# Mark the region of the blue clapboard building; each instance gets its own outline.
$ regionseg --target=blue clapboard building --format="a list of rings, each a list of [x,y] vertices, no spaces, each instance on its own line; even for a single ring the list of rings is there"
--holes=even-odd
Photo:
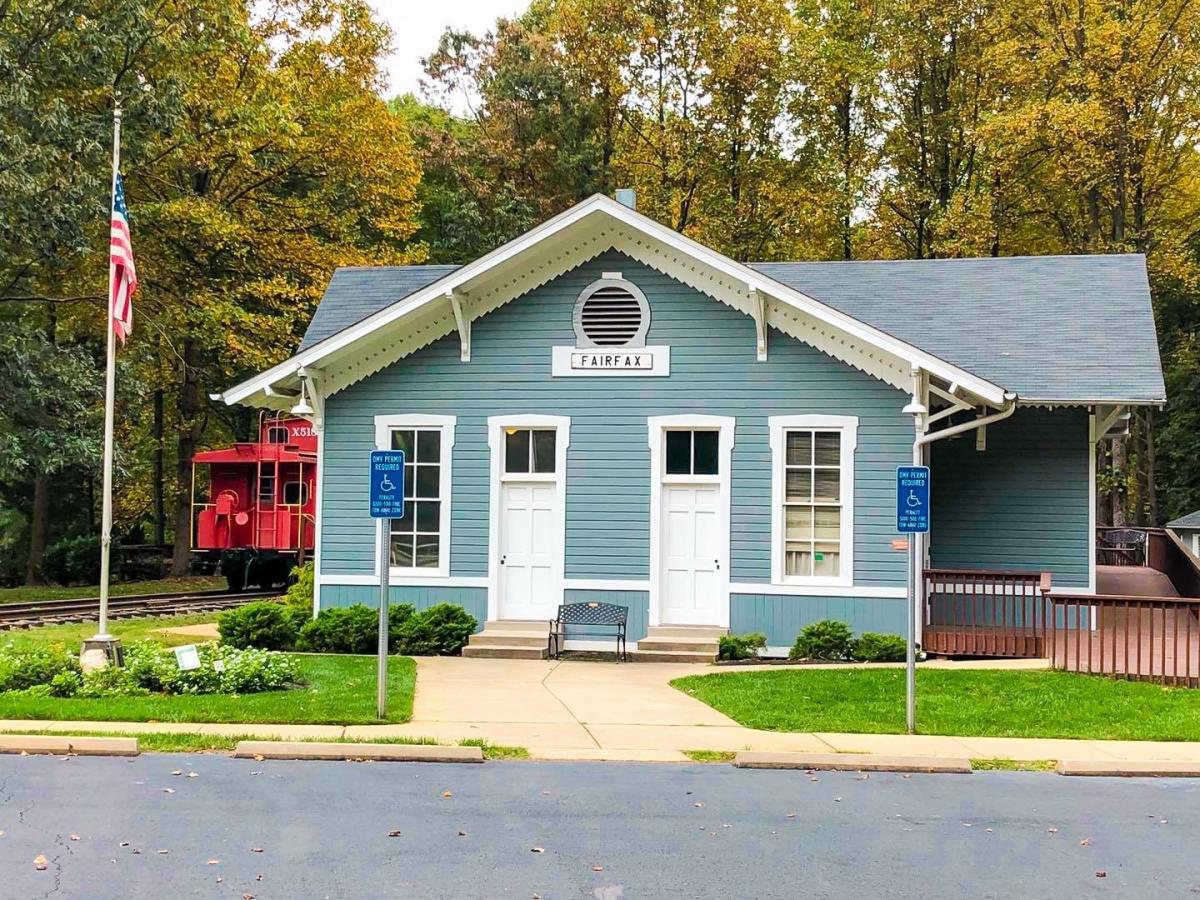
[[[227,402],[289,410],[304,389],[320,436],[316,563],[317,607],[377,603],[380,565],[389,565],[393,602],[462,604],[484,628],[467,652],[536,654],[558,604],[586,598],[628,605],[630,638],[648,651],[706,652],[716,633],[762,631],[773,649],[787,648],[805,623],[835,617],[861,631],[904,632],[907,540],[896,532],[896,468],[917,463],[931,467],[930,533],[919,549],[923,571],[953,573],[1047,573],[1056,587],[1095,592],[1095,445],[1122,428],[1127,407],[1165,402],[1145,261],[1140,255],[816,263],[738,263],[604,196],[594,196],[487,255],[462,266],[343,268],[335,272],[297,353],[287,361],[223,393]],[[368,514],[368,456],[376,448],[405,451],[405,517],[380,524]],[[381,562],[376,527],[390,529],[390,559]],[[924,597],[921,624],[931,629],[933,598]],[[941,576],[938,590],[967,576]]]

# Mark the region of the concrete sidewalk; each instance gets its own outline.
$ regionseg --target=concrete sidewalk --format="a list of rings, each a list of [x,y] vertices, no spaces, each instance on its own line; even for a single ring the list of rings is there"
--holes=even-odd
[[[685,761],[685,750],[737,751],[741,750],[858,753],[981,759],[1135,761],[1200,761],[1200,742],[1192,743],[775,732],[745,728],[710,707],[668,685],[670,680],[686,675],[771,668],[642,663],[625,665],[578,661],[441,658],[419,658],[413,721],[405,724],[358,726],[16,721],[0,721],[0,731],[34,731],[185,732],[271,739],[376,740],[389,737],[430,738],[446,744],[466,739],[484,739],[494,744],[526,747],[534,758]]]

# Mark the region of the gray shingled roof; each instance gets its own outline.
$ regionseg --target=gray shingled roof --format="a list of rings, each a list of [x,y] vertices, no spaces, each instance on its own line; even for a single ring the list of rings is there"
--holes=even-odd
[[[1165,398],[1144,256],[1132,255],[1062,256],[933,260],[755,263],[753,269],[1026,399],[1151,401]],[[302,350],[454,271],[454,266],[344,268],[336,270],[302,343]]]
[[[1196,511],[1183,516],[1173,521],[1167,523],[1167,528],[1177,528],[1200,529],[1200,511]]]

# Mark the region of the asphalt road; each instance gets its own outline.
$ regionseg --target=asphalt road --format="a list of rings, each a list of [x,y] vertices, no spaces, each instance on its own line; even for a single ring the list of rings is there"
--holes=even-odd
[[[497,897],[532,898],[956,898],[1196,897],[1200,891],[1200,782],[1144,779],[1070,779],[1051,774],[993,773],[953,776],[745,771],[722,765],[490,762],[484,765],[252,761],[217,756],[149,754],[133,759],[0,756],[0,898],[122,898]]]

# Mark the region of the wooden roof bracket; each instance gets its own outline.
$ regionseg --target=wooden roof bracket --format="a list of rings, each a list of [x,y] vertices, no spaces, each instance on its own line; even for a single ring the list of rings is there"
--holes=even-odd
[[[471,318],[464,313],[460,293],[452,289],[446,292],[446,296],[450,301],[460,338],[460,358],[462,362],[471,362]]]
[[[757,361],[762,362],[767,360],[768,344],[768,333],[766,299],[765,295],[754,286],[748,286],[748,294],[750,306],[756,327],[756,347]]]

